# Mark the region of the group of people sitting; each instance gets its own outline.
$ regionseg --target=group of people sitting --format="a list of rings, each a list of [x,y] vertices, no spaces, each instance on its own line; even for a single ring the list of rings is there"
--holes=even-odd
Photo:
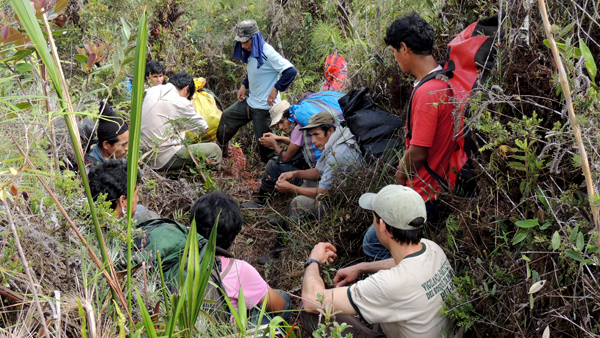
[[[440,315],[444,298],[453,292],[452,268],[440,246],[423,238],[423,229],[436,218],[436,198],[439,194],[439,183],[428,171],[432,170],[442,177],[447,177],[451,155],[454,150],[452,104],[448,104],[450,85],[439,79],[432,79],[413,92],[410,120],[406,123],[412,135],[406,139],[406,148],[395,177],[397,184],[385,186],[377,193],[366,193],[359,199],[359,206],[371,214],[374,221],[363,238],[363,249],[370,261],[341,269],[336,274],[333,289],[327,289],[320,275],[321,266],[336,259],[336,249],[331,243],[320,243],[314,247],[306,263],[302,289],[302,322],[305,327],[314,327],[320,320],[316,310],[331,303],[334,311],[341,311],[336,321],[352,324],[345,332],[357,337],[437,337],[443,334],[452,334],[452,322]],[[154,145],[155,151],[145,160],[152,169],[163,170],[179,168],[202,159],[216,170],[220,168],[222,157],[227,155],[228,143],[240,127],[252,121],[262,160],[267,164],[256,200],[242,203],[246,209],[263,208],[274,192],[293,195],[287,219],[324,216],[327,208],[318,197],[332,187],[335,177],[364,164],[355,136],[340,121],[340,117],[330,110],[317,112],[301,124],[289,102],[280,100],[280,93],[289,87],[297,72],[293,65],[264,40],[254,20],[244,20],[236,26],[234,57],[247,64],[247,74],[237,94],[238,101],[223,112],[218,129],[216,143],[181,144],[187,130],[202,132],[207,128],[206,122],[194,109],[190,100],[195,91],[194,79],[186,73],[175,73],[163,84],[164,69],[156,62],[147,63],[147,78],[152,87],[147,89],[142,109],[142,142]],[[115,209],[115,217],[126,215],[123,202],[126,198],[126,163],[112,159],[123,158],[127,152],[128,125],[113,113],[108,105],[103,104],[100,109],[105,117],[98,124],[98,145],[89,153],[99,162],[90,170],[89,179],[93,195],[105,194]],[[393,22],[387,29],[385,39],[402,71],[416,77],[415,86],[428,74],[441,68],[432,56],[434,37],[433,28],[423,19],[413,12]],[[249,308],[259,306],[268,297],[267,311],[290,319],[291,303],[288,293],[270,287],[250,263],[219,255],[222,278],[227,294],[236,304],[241,288]],[[219,213],[217,245],[227,251],[244,225],[240,206],[234,198],[220,191],[200,196],[192,208],[191,219],[195,219],[198,233],[207,239]],[[270,129],[278,126],[287,136],[279,136]],[[352,315],[359,315],[365,322],[378,325],[368,327]],[[358,281],[360,274],[371,274],[365,279]]]

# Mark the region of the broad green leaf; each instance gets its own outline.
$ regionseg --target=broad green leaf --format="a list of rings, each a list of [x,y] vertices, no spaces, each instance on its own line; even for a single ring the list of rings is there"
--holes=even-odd
[[[576,246],[579,251],[583,251],[585,243],[584,242],[584,238],[583,233],[579,232],[577,236],[576,242]]]
[[[18,72],[23,73],[28,72],[34,69],[34,68],[31,64],[27,63],[20,63],[16,65],[15,66],[15,70]]]
[[[522,228],[531,228],[539,225],[539,223],[537,219],[529,219],[527,220],[518,221],[517,220],[516,225]]]
[[[525,171],[526,169],[525,165],[523,163],[517,162],[509,162],[508,164],[509,166],[514,168],[518,170],[522,170]]]
[[[560,236],[558,231],[555,231],[552,237],[552,246],[553,250],[555,250],[559,249],[561,242]]]
[[[524,142],[519,139],[515,139],[515,144],[521,148],[525,148],[523,147],[527,145],[525,144],[524,143]]]
[[[123,33],[126,39],[126,41],[128,41],[131,35],[131,30],[128,23],[126,21],[123,17],[121,17],[122,27]]]
[[[595,79],[597,72],[597,67],[594,60],[593,56],[591,52],[583,40],[584,39],[580,39],[579,42],[579,47],[583,56],[585,60],[585,65],[589,75],[593,83],[595,83]]]
[[[529,232],[528,230],[523,229],[519,231],[513,240],[512,244],[515,245],[521,242],[528,236]]]
[[[16,103],[16,107],[17,107],[22,110],[27,110],[32,108],[32,106],[29,102],[25,101],[17,104]]]
[[[569,249],[565,252],[567,256],[577,261],[582,262],[583,260],[583,258],[580,253],[577,252],[573,250]]]
[[[135,59],[132,55],[132,57],[128,57],[123,61],[122,66],[124,66],[133,61]]]
[[[29,49],[25,49],[17,51],[15,54],[10,57],[1,61],[4,63],[4,62],[13,61],[18,61],[32,54],[34,50],[35,49],[27,48]]]
[[[579,227],[577,224],[572,230],[570,235],[569,238],[569,242],[574,243],[577,237],[577,235],[579,232]]]
[[[549,228],[552,224],[552,221],[548,219],[544,221],[540,227],[540,230],[545,230]]]
[[[74,56],[74,58],[75,60],[81,63],[87,63],[88,57],[87,55],[79,54],[78,54]]]

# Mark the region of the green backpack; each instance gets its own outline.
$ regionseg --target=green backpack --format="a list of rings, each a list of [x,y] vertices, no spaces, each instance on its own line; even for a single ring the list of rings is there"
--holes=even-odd
[[[143,231],[143,235],[134,238],[131,261],[133,266],[145,261],[148,269],[157,269],[159,265],[158,262],[156,252],[159,251],[161,255],[162,267],[166,285],[174,292],[177,290],[180,261],[184,251],[189,231],[189,229],[183,225],[170,219],[159,218],[145,221],[137,225],[137,229]],[[215,263],[211,270],[211,279],[206,289],[204,298],[209,300],[210,308],[216,310],[222,310],[225,303],[223,296],[219,288],[225,291],[221,278],[221,262],[219,258],[215,256]],[[203,258],[206,248],[206,244],[208,240],[198,234],[199,255]],[[232,255],[222,249],[218,248],[218,254],[222,256],[227,256]],[[122,267],[126,268],[127,264],[126,259],[122,258],[118,261]]]

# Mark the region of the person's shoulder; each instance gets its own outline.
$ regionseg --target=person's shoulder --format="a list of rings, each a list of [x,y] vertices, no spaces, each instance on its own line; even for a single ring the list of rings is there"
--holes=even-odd
[[[263,45],[263,53],[268,54],[274,53],[279,54],[275,49],[274,47],[269,44],[270,43],[265,42]]]
[[[422,84],[417,90],[417,92],[424,93],[426,94],[433,91],[438,91],[443,90],[450,89],[450,86],[447,80],[442,79],[434,78]]]
[[[442,255],[442,253],[445,257],[445,253],[442,247],[433,241],[423,238],[422,237],[421,241],[426,247],[426,251],[428,251],[432,253],[430,254],[438,255],[438,254]]]
[[[264,46],[263,44],[263,49],[262,51],[265,57],[266,56],[268,60],[269,59],[273,58],[274,59],[285,59],[274,47],[269,44],[265,42]]]

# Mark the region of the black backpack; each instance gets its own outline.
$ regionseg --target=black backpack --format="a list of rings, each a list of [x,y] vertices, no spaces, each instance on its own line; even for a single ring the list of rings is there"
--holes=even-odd
[[[401,131],[404,126],[403,120],[399,117],[381,110],[373,110],[374,104],[372,99],[367,95],[369,91],[368,87],[353,90],[338,100],[343,113],[345,123],[357,140],[361,151],[367,163],[372,163],[380,158],[385,162],[391,161],[397,163],[397,154],[396,149],[402,144],[401,135]]]

